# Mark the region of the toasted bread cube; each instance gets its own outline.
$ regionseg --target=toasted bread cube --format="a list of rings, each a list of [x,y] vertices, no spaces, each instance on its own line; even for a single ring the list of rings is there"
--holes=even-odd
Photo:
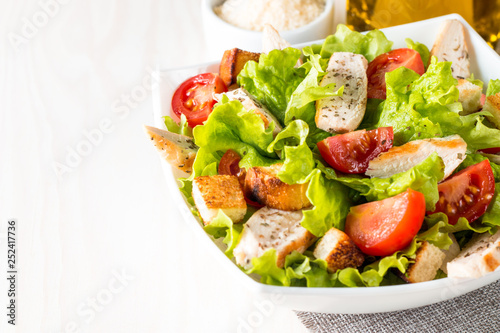
[[[195,204],[205,225],[209,225],[218,214],[221,209],[235,223],[240,222],[246,213],[247,208],[242,189],[237,177],[232,175],[216,175],[214,176],[204,176],[196,177],[193,181],[193,186],[192,193]]]
[[[309,183],[289,185],[283,182],[279,179],[278,174],[283,164],[276,164],[269,167],[253,167],[247,170],[244,188],[245,193],[248,198],[263,205],[280,210],[291,211],[299,210],[311,206],[310,202],[306,195],[307,188]]]
[[[491,112],[491,116],[487,116],[488,120],[493,123],[496,127],[500,129],[500,93],[497,93],[497,94],[486,97],[486,99],[485,103],[483,107],[483,111]]]
[[[262,256],[268,250],[272,248],[276,249],[278,267],[284,266],[286,256],[294,251],[303,253],[317,238],[300,224],[303,216],[302,211],[283,211],[267,207],[264,207],[254,213],[250,219],[245,224],[240,241],[233,252],[237,264],[247,269],[252,266],[251,259]]]
[[[481,103],[480,101],[482,92],[482,88],[464,79],[459,79],[457,87],[459,91],[459,97],[458,101],[462,104],[463,108],[462,115],[465,115],[473,113],[477,111],[481,108]]]
[[[365,257],[363,253],[357,247],[347,234],[335,228],[331,228],[319,241],[313,253],[315,257],[326,261],[328,265],[328,270],[330,273],[334,273],[339,270],[349,267],[357,268],[363,264]]]
[[[424,241],[421,245],[417,251],[416,255],[415,262],[409,266],[404,277],[405,280],[410,283],[417,283],[422,282],[429,281],[434,279],[446,255],[437,247],[433,245],[426,241]]]
[[[500,267],[500,232],[498,231],[493,235],[491,235],[487,232],[483,234],[476,234],[469,242],[458,256],[448,264],[448,276],[452,278],[477,278],[494,271]]]
[[[243,68],[246,63],[251,60],[258,62],[260,57],[260,53],[256,53],[243,50],[236,48],[230,50],[226,50],[223,55],[220,65],[219,71],[219,75],[226,85],[228,87],[236,83],[237,76]]]
[[[147,126],[143,126],[146,132],[157,149],[161,157],[171,164],[173,166],[187,173],[192,173],[192,167],[198,148],[193,142],[192,138],[153,127]]]
[[[448,274],[447,265],[447,264],[458,256],[461,250],[459,245],[456,239],[452,233],[449,234],[450,239],[451,237],[452,243],[448,249],[449,250],[442,250],[445,255],[445,257],[442,264],[440,268],[444,273]]]

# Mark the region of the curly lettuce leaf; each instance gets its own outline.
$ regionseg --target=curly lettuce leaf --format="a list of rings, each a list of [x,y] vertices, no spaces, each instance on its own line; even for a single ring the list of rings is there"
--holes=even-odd
[[[181,116],[180,122],[178,125],[171,117],[167,116],[164,116],[164,122],[167,129],[169,131],[173,133],[179,134],[191,137],[193,137],[192,130],[192,129],[188,124],[186,116],[183,113]]]
[[[483,224],[488,226],[495,227],[500,227],[500,183],[496,183],[495,188],[495,193],[490,204],[486,213],[482,216],[481,220]]]
[[[336,34],[328,36],[322,46],[320,53],[322,58],[330,58],[334,52],[350,52],[363,55],[368,61],[372,61],[374,58],[383,53],[389,52],[392,48],[393,42],[388,40],[381,30],[372,30],[365,35],[355,31],[351,31],[348,27],[342,24],[338,24]]]
[[[500,92],[500,79],[495,79],[497,80],[491,80],[489,81],[487,89],[486,94],[487,97],[493,95],[494,95]]]
[[[409,188],[424,194],[426,205],[426,210],[431,211],[435,210],[435,205],[439,198],[438,183],[444,178],[444,163],[437,153],[433,153],[429,157],[419,164],[405,172],[394,175],[388,178],[366,178],[355,175],[348,175],[334,178],[339,182],[357,191],[362,195],[366,197],[368,201],[376,201],[385,199],[399,194],[404,192]],[[328,171],[328,176],[332,177],[332,173]]]
[[[261,54],[258,63],[254,61],[248,61],[238,76],[237,81],[240,86],[244,88],[253,96],[266,106],[283,125],[285,118],[285,113],[292,94],[303,80],[305,76],[305,69],[294,67],[301,55],[301,51],[290,47],[283,50],[274,50],[266,54]]]
[[[407,47],[416,51],[419,53],[425,68],[426,69],[427,69],[430,57],[430,53],[429,50],[426,45],[418,42],[414,42],[411,38],[406,38],[405,41],[407,45]]]
[[[229,258],[233,258],[233,251],[239,242],[243,227],[243,224],[233,224],[233,221],[221,210],[219,210],[218,214],[214,220],[209,224],[204,227],[204,231],[211,235],[215,238],[219,238],[224,237],[223,241],[227,246],[225,253]]]
[[[345,186],[334,180],[326,179],[318,168],[311,173],[310,180],[306,195],[314,206],[312,209],[302,211],[304,214],[301,225],[317,237],[323,236],[330,228],[334,227],[341,230],[344,230],[345,219],[350,209],[350,201],[348,195],[348,191]]]

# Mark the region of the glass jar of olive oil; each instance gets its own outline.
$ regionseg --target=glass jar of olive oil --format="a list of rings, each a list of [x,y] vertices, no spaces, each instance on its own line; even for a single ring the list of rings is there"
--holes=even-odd
[[[352,29],[360,31],[383,28],[412,22],[452,13],[457,13],[464,17],[487,42],[490,46],[495,47],[500,36],[500,0],[443,0],[439,1],[419,0],[346,0],[347,18],[347,25]]]

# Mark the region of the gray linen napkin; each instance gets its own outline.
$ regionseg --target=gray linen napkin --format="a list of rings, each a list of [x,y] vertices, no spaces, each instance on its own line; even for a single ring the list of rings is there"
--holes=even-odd
[[[423,307],[396,312],[354,315],[346,314],[328,314],[305,312],[296,312],[298,317],[311,332],[368,332],[384,333],[409,332],[417,332],[421,333],[430,332],[500,332],[500,280],[485,287],[451,300]]]

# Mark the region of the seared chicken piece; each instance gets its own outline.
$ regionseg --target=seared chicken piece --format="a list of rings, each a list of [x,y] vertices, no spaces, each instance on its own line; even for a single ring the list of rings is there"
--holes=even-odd
[[[313,253],[315,257],[326,261],[328,265],[328,270],[330,273],[334,273],[339,270],[349,267],[357,268],[363,264],[365,258],[363,253],[356,246],[347,234],[335,228],[331,228],[319,241]]]
[[[440,268],[444,273],[448,274],[447,265],[447,264],[458,256],[460,252],[460,247],[456,239],[452,233],[450,233],[449,236],[453,242],[450,246],[448,250],[442,250],[445,255],[445,257],[442,264]]]
[[[433,245],[426,241],[424,241],[421,245],[416,254],[415,262],[410,265],[407,270],[403,278],[410,283],[415,283],[429,281],[434,279],[446,255],[437,247]]]
[[[441,157],[445,165],[444,176],[443,180],[448,177],[462,162],[466,156],[466,142],[458,135],[454,135],[443,138],[435,138],[411,141],[401,146],[393,147],[386,152],[381,154],[377,157],[369,162],[369,166],[366,175],[372,177],[387,178],[410,169],[423,161],[435,152]]]
[[[365,114],[367,101],[367,86],[368,82],[366,72],[368,63],[364,56],[347,52],[335,52],[331,57],[328,64],[327,73],[320,82],[320,86],[325,86],[332,83],[336,84],[336,89],[344,86],[343,95],[326,98],[316,101],[316,114],[315,119],[317,127],[331,133],[343,133],[355,130],[361,122]]]
[[[454,77],[458,79],[464,79],[470,77],[470,65],[468,49],[465,33],[465,29],[462,23],[455,19],[453,20],[447,20],[443,23],[439,34],[434,44],[430,53],[431,56],[436,56],[439,61],[451,61],[452,63],[451,69]]]
[[[246,213],[247,208],[242,189],[237,177],[230,175],[216,175],[214,176],[204,176],[196,177],[193,181],[192,193],[195,204],[205,225],[211,223],[221,209],[235,223],[240,222]]]
[[[282,38],[277,30],[273,26],[269,24],[265,24],[264,27],[263,32],[262,45],[263,53],[268,53],[275,49],[282,50],[286,48],[292,46],[286,40]],[[300,67],[303,63],[301,59],[298,59],[295,67]]]
[[[500,232],[498,231],[493,235],[491,235],[487,232],[483,234],[476,234],[473,237],[458,256],[447,265],[448,271],[448,277],[457,278],[477,278],[494,271],[500,266]]]
[[[192,138],[153,127],[148,126],[144,126],[145,132],[151,139],[157,150],[164,159],[173,166],[187,173],[192,173],[192,167],[198,148],[193,142]]]
[[[245,179],[244,192],[249,199],[269,207],[287,211],[293,211],[303,209],[312,205],[306,195],[307,188],[309,183],[289,185],[281,181],[277,175],[283,164],[276,164],[269,167],[253,167],[247,170]]]
[[[483,107],[483,111],[491,112],[491,116],[487,116],[488,120],[493,123],[496,127],[500,129],[500,93],[497,93],[497,94],[486,97],[486,99],[485,103]]]
[[[458,101],[462,104],[463,108],[462,115],[466,115],[478,111],[481,107],[481,103],[480,101],[482,92],[482,88],[464,79],[459,79],[457,87],[459,91],[459,97]]]
[[[250,219],[245,224],[240,241],[233,252],[237,264],[247,269],[252,266],[251,261],[252,258],[260,257],[265,252],[272,248],[276,249],[277,257],[277,266],[283,268],[286,256],[295,250],[302,254],[317,238],[300,224],[303,216],[302,211],[283,211],[267,207],[264,207],[254,213]]]
[[[269,127],[270,122],[276,124],[273,131],[273,135],[276,136],[282,129],[282,128],[279,122],[269,110],[252,96],[243,88],[239,88],[222,94],[215,94],[215,99],[220,102],[222,99],[222,95],[226,95],[230,101],[236,100],[240,101],[245,109],[249,111],[253,110],[256,114],[260,116],[264,122],[266,128]]]

